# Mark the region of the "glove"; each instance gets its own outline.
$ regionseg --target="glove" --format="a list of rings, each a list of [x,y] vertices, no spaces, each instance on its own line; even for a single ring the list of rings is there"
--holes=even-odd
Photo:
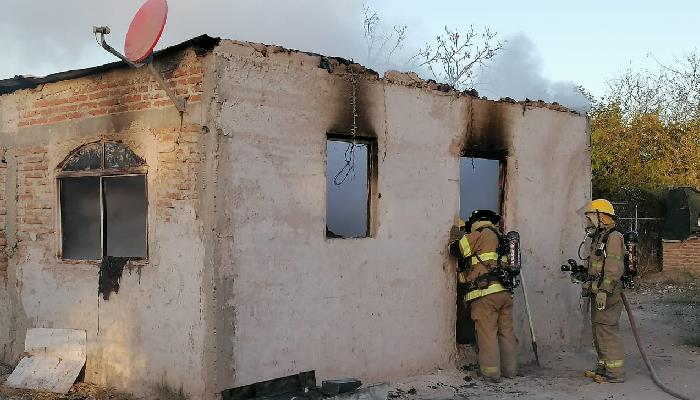
[[[607,293],[603,291],[598,291],[595,298],[596,304],[596,309],[600,311],[605,310],[607,297]]]
[[[590,288],[591,284],[589,280],[588,282],[583,282],[582,285],[582,297],[589,297],[591,296],[591,292]],[[576,281],[574,281],[575,278],[573,274],[572,276],[572,282],[575,283],[579,283]]]

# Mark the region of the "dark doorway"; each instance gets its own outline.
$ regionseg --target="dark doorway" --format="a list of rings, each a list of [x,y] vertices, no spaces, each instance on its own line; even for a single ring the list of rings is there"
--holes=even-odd
[[[472,211],[479,209],[489,209],[501,213],[501,188],[503,164],[499,160],[471,157],[460,157],[460,218],[466,221],[469,217]],[[458,344],[471,344],[475,342],[475,331],[474,324],[471,319],[468,305],[463,301],[467,291],[466,285],[457,283],[457,310],[456,339]]]

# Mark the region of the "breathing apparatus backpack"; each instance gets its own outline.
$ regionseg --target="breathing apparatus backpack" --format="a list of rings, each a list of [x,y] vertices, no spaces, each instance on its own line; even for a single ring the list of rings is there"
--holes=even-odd
[[[637,233],[633,231],[625,232],[616,228],[614,228],[605,234],[602,241],[603,247],[595,250],[598,256],[605,254],[605,248],[609,236],[613,231],[617,231],[623,235],[624,251],[624,271],[621,280],[623,288],[630,289],[635,288],[635,278],[638,273],[638,263],[639,259],[638,246],[639,241]]]
[[[496,267],[491,269],[489,275],[497,279],[507,290],[512,291],[520,285],[519,275],[521,268],[521,263],[520,240],[519,233],[515,231],[511,231],[504,235],[492,226],[487,226],[476,230],[480,232],[487,228],[492,231],[498,238],[498,245],[496,251],[498,258]]]

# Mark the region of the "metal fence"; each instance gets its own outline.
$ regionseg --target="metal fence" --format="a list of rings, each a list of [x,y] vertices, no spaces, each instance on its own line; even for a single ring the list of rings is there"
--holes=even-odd
[[[649,272],[660,271],[662,266],[662,236],[664,221],[663,215],[657,204],[624,202],[612,202],[616,209],[618,227],[623,230],[632,231],[636,232],[639,237],[639,250],[640,258],[638,268],[641,276]]]

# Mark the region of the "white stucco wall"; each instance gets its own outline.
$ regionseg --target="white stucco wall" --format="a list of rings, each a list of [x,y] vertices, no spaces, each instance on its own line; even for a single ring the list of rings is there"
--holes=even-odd
[[[450,227],[459,215],[459,157],[462,149],[478,147],[480,151],[504,150],[508,153],[505,210],[507,228],[519,230],[523,238],[523,258],[541,347],[554,350],[580,339],[581,321],[570,319],[569,312],[577,304],[575,291],[559,271],[559,265],[575,251],[579,237],[575,210],[590,197],[589,127],[585,117],[540,106],[490,102],[463,95],[381,81],[369,74],[356,73],[359,131],[375,137],[378,145],[378,174],[372,237],[360,239],[325,239],[326,133],[349,133],[351,79],[346,66],[336,64],[332,73],[319,67],[321,57],[225,41],[216,50],[216,101],[211,104],[208,124],[219,133],[218,183],[219,207],[225,222],[220,231],[217,300],[225,310],[216,329],[219,371],[218,386],[223,389],[314,369],[320,378],[357,376],[369,381],[391,379],[430,370],[453,362],[456,354],[454,334],[455,314],[454,266],[445,249]],[[523,314],[516,316],[521,345],[521,362],[531,358]]]

